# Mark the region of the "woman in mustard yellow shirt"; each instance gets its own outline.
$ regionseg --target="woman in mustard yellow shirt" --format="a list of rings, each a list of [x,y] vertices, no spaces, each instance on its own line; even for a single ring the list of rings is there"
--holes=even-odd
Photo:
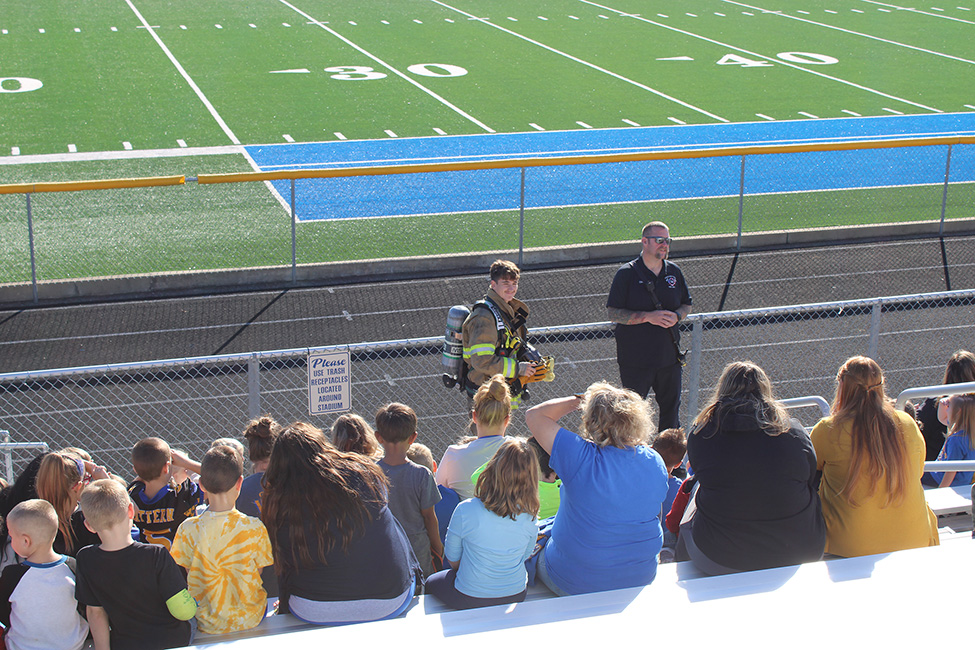
[[[823,473],[819,491],[827,530],[826,552],[846,557],[874,554],[938,544],[937,519],[926,503],[920,481],[925,457],[925,444],[915,421],[907,414],[896,410],[885,394],[883,374],[877,363],[870,358],[859,356],[848,359],[838,371],[836,396],[832,406],[832,415],[819,421],[811,434],[819,468]]]

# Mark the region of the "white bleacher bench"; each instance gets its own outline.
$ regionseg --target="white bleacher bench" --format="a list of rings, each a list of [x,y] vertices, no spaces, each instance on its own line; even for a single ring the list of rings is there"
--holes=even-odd
[[[661,566],[656,580],[649,586],[568,597],[531,599],[519,604],[462,611],[423,614],[413,611],[399,619],[332,628],[299,629],[271,639],[259,637],[209,642],[201,637],[199,648],[246,650],[286,647],[290,650],[320,650],[323,646],[350,648],[357,646],[462,650],[513,648],[593,648],[638,644],[650,647],[780,647],[821,649],[827,646],[904,648],[932,642],[932,620],[964,627],[970,611],[970,585],[975,583],[975,542],[968,540],[942,546],[712,577],[684,573],[686,563]],[[937,592],[937,599],[920,596]]]

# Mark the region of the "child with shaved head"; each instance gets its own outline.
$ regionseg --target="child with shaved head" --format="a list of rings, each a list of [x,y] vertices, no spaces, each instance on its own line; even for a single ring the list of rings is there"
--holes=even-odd
[[[88,624],[80,615],[75,595],[75,559],[55,553],[52,547],[58,530],[58,518],[52,504],[40,499],[30,499],[19,504],[7,515],[6,522],[13,550],[24,560],[23,564],[6,566],[0,576],[0,620],[8,629],[6,640],[7,648],[53,650],[58,649],[82,649],[88,634]]]

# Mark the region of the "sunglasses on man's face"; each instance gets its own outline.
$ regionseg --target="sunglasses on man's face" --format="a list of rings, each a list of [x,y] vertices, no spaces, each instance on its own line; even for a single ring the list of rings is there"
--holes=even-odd
[[[668,237],[651,236],[646,238],[649,240],[654,242],[659,245],[664,244],[670,245],[672,241],[672,238]]]

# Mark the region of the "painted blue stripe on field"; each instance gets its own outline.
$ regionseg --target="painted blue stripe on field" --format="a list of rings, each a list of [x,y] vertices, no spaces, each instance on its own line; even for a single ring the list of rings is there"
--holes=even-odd
[[[251,146],[246,149],[262,171],[277,170],[593,154],[796,143],[975,134],[975,113],[747,123],[473,135]],[[520,197],[520,169],[335,179],[303,179],[296,182],[296,202],[299,220],[390,216],[518,209]],[[737,195],[740,175],[740,157],[542,168],[526,170],[526,208]],[[755,156],[747,160],[746,190],[748,194],[940,183],[944,180],[946,146],[903,149]],[[975,147],[954,147],[951,181],[975,181]],[[285,197],[290,191],[288,182],[274,184]]]

